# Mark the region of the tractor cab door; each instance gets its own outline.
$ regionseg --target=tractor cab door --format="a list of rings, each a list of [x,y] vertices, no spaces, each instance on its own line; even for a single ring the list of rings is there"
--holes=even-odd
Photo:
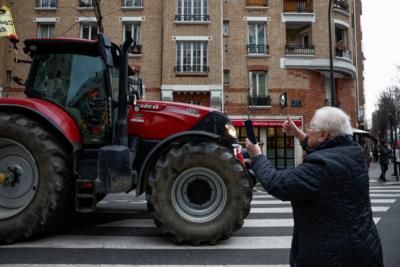
[[[107,102],[108,96],[107,87],[107,68],[99,53],[83,53],[81,47],[84,44],[78,44],[72,52],[70,46],[69,50],[64,50],[59,47],[53,51],[52,46],[48,46],[47,50],[36,49],[35,53],[31,55],[33,59],[32,65],[29,76],[26,92],[29,97],[44,99],[63,107],[73,118],[79,127],[82,135],[84,144],[101,144],[108,143],[110,136],[108,122]]]

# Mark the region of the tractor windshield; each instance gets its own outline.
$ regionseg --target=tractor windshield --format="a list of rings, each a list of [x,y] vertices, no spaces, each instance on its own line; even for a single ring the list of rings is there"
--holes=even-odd
[[[99,56],[93,56],[78,54],[70,54],[54,53],[52,54],[36,54],[33,60],[32,71],[30,74],[30,81],[27,90],[28,96],[47,100],[55,103],[66,109],[76,121],[84,135],[85,143],[95,143],[104,141],[106,117],[106,68],[102,60]]]

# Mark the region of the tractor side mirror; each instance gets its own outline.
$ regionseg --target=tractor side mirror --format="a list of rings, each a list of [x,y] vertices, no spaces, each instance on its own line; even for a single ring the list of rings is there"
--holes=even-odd
[[[134,79],[132,76],[128,78],[129,96],[129,98],[133,104],[133,105],[137,105],[136,104],[137,99],[141,99],[143,95],[143,86],[142,79]]]

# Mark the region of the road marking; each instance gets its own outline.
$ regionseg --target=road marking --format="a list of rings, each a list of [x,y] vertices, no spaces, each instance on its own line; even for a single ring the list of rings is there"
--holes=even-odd
[[[276,200],[254,200],[250,203],[253,204],[281,204],[290,205],[290,202],[286,201]]]
[[[179,245],[172,244],[169,240],[164,237],[116,236],[90,236],[90,240],[87,236],[79,235],[59,235],[54,237],[45,238],[28,242],[22,242],[10,245],[3,245],[2,248],[22,248],[33,247],[37,248],[70,249],[123,249],[146,250],[154,250],[158,249],[167,250],[208,250],[231,249],[246,249],[250,250],[257,249],[289,249],[291,245],[292,236],[262,236],[240,237],[232,237],[226,240],[220,242],[216,245],[212,246],[208,245],[201,246]]]
[[[251,208],[250,213],[292,213],[292,208],[290,207],[284,207],[280,208]],[[385,212],[390,208],[387,206],[372,206],[372,211],[375,212]]]
[[[107,267],[205,267],[203,266],[212,267],[220,267],[223,265],[160,265],[156,264],[146,265],[127,265],[101,264],[8,264],[5,266],[10,267],[48,267],[46,266],[53,267]],[[288,267],[291,265],[235,265],[225,265],[225,264],[222,266],[227,267]],[[0,266],[4,266],[1,263]]]
[[[396,201],[396,199],[371,199],[371,203],[395,203]]]
[[[379,194],[373,193],[369,195],[371,196],[369,197],[400,197],[400,194],[390,194],[392,193],[384,194]]]
[[[243,228],[268,227],[293,227],[294,223],[293,219],[289,218],[290,219],[245,219],[244,222]],[[153,219],[127,219],[103,224],[96,225],[96,227],[111,227],[132,228],[154,228],[155,226]],[[374,217],[374,221],[377,223],[380,219],[380,217]]]
[[[370,189],[370,192],[377,192],[375,193],[383,192],[398,193],[400,192],[400,190],[396,189]]]

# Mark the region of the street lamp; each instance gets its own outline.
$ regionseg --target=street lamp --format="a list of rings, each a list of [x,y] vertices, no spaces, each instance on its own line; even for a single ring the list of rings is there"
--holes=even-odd
[[[332,0],[329,0],[328,13],[328,24],[329,44],[329,53],[330,73],[330,84],[331,102],[331,106],[336,106],[335,95],[335,86],[334,75],[333,64],[332,45],[332,41],[331,18],[332,4]]]

